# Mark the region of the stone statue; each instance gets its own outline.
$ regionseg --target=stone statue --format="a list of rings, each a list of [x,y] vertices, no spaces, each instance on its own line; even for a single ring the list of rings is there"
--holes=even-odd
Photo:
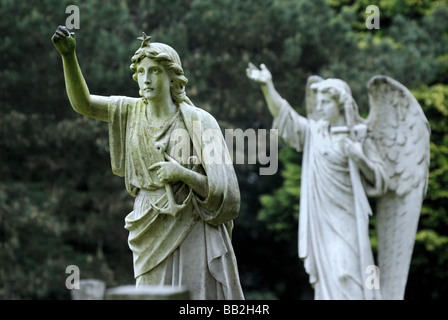
[[[150,38],[144,34],[139,38],[141,45],[132,57],[131,71],[139,87],[140,98],[117,96],[106,97],[90,94],[76,57],[74,35],[65,27],[60,25],[51,39],[62,57],[67,94],[73,109],[82,115],[108,123],[112,172],[124,178],[127,191],[135,198],[133,211],[125,217],[125,227],[129,232],[129,246],[133,253],[134,271],[137,286],[146,285],[156,285],[185,286],[190,291],[191,299],[244,299],[231,240],[233,221],[239,213],[240,195],[236,175],[231,161],[210,161],[211,153],[221,152],[224,158],[230,157],[218,123],[208,112],[194,106],[186,94],[185,88],[187,81],[177,52],[166,44],[150,42]],[[214,134],[213,139],[203,133],[211,130]]]
[[[423,199],[426,192],[429,166],[429,146],[430,128],[421,107],[409,91],[397,81],[385,76],[374,76],[367,85],[370,99],[370,111],[367,119],[362,118],[347,83],[339,79],[323,79],[317,76],[309,77],[306,86],[306,99],[307,117],[298,114],[276,90],[269,71],[264,64],[259,69],[250,63],[246,71],[249,78],[260,84],[269,109],[274,118],[273,126],[279,130],[279,134],[290,146],[303,153],[298,244],[299,256],[303,261],[311,283],[315,290],[315,299],[403,299]],[[369,216],[373,214],[367,197],[375,198],[378,241],[378,265],[376,269],[369,238]],[[368,277],[379,268],[378,283],[373,283],[374,277]]]

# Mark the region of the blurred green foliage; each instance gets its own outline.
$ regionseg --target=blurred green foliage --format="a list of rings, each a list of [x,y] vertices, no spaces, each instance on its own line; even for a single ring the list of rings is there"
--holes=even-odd
[[[80,30],[76,30],[78,58],[91,92],[95,94],[138,96],[138,89],[129,69],[130,58],[139,45],[136,39],[144,30],[155,41],[168,43],[179,52],[188,80],[187,93],[196,105],[212,113],[224,129],[239,128],[270,129],[272,119],[259,88],[245,77],[245,69],[249,61],[266,64],[273,74],[277,89],[298,111],[304,114],[304,90],[307,77],[314,74],[345,79],[349,84],[364,116],[368,113],[366,83],[375,74],[387,74],[410,88],[423,107],[431,125],[431,171],[427,198],[424,203],[408,284],[407,299],[441,299],[447,297],[448,225],[447,201],[448,159],[447,115],[448,77],[448,2],[424,0],[314,0],[215,0],[129,1],[123,0],[101,1],[22,1],[0,0],[0,172],[0,296],[19,299],[70,299],[70,293],[65,287],[65,268],[72,264],[80,266],[81,278],[99,278],[105,280],[108,286],[133,283],[132,256],[127,246],[127,232],[123,229],[125,215],[132,209],[133,199],[126,193],[122,179],[113,175],[110,169],[107,124],[82,117],[71,109],[65,91],[61,60],[50,39],[59,24],[65,25],[67,5],[74,4],[80,7]],[[297,257],[297,223],[299,208],[301,155],[280,143],[280,171],[274,176],[259,176],[257,165],[236,165],[242,197],[240,217],[236,220],[233,238],[244,291],[248,299],[312,299],[312,292],[301,262]],[[374,3],[380,8],[381,30],[365,29],[365,7]]]

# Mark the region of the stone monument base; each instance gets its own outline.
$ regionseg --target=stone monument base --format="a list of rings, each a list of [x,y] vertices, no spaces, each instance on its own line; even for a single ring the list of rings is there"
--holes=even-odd
[[[108,289],[106,292],[105,299],[108,300],[189,300],[190,296],[189,291],[183,287],[163,286],[141,286],[137,287],[134,285],[126,285]]]

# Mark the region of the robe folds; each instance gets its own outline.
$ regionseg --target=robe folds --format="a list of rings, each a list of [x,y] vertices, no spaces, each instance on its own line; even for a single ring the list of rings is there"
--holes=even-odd
[[[370,183],[358,175],[359,181],[355,182],[349,167],[349,160],[342,150],[343,139],[331,135],[329,122],[321,120],[316,121],[300,116],[284,99],[279,113],[274,120],[273,127],[279,129],[279,134],[288,145],[303,153],[302,162],[298,247],[299,256],[304,262],[305,269],[309,276],[309,280],[315,291],[315,300],[327,299],[338,300],[353,299],[357,300],[378,299],[378,292],[366,290],[365,281],[367,276],[365,271],[368,266],[374,264],[368,233],[368,222],[369,208],[368,203],[358,203],[362,201],[368,201],[366,197],[353,196],[361,192],[368,196],[379,196],[387,190],[387,171],[372,141],[366,140],[363,145],[364,152],[374,166],[375,183]],[[359,227],[360,216],[364,226]],[[364,241],[365,246],[360,246],[360,240]]]
[[[127,191],[135,197],[134,210],[125,217],[125,227],[129,232],[128,244],[133,253],[134,273],[137,285],[185,285],[190,291],[192,299],[244,299],[239,278],[237,264],[231,241],[231,234],[233,227],[233,220],[238,216],[240,203],[239,187],[234,169],[218,123],[208,112],[186,103],[181,103],[175,116],[162,127],[152,127],[147,115],[147,106],[142,99],[117,96],[112,96],[109,105],[109,136],[111,163],[113,173],[124,178]],[[177,217],[160,213],[158,209],[166,206],[168,201],[164,186],[158,180],[154,170],[147,170],[151,165],[164,159],[155,149],[156,144],[162,144],[165,152],[182,165],[192,169],[193,165],[184,160],[196,155],[201,165],[195,165],[195,170],[207,176],[208,186],[208,195],[203,199],[184,183],[180,182],[171,184],[177,204],[186,204]]]

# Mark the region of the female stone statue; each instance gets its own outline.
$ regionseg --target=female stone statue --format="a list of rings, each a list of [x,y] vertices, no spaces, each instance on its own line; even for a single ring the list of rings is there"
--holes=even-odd
[[[403,299],[404,291],[422,201],[426,188],[429,164],[429,127],[420,106],[407,89],[393,79],[383,76],[374,77],[368,84],[371,108],[369,116],[366,120],[359,116],[358,109],[347,83],[338,79],[325,79],[315,76],[309,77],[307,85],[307,118],[300,115],[279,94],[274,87],[271,74],[264,64],[258,69],[250,63],[246,76],[260,84],[269,109],[274,118],[273,126],[279,130],[279,135],[291,146],[303,154],[299,226],[299,257],[304,260],[304,264],[315,292],[315,299]],[[379,284],[373,286],[366,280],[375,264],[370,243],[367,217],[372,214],[367,197],[377,197],[377,223],[379,242]]]
[[[141,98],[118,96],[103,97],[91,94],[81,72],[75,53],[75,38],[66,28],[60,26],[52,37],[52,41],[62,57],[67,93],[73,109],[80,114],[99,120],[108,122],[112,173],[125,178],[126,189],[135,199],[133,211],[125,217],[125,227],[129,232],[129,246],[133,253],[136,285],[160,285],[185,286],[190,292],[192,299],[244,299],[239,278],[236,260],[231,242],[231,231],[239,210],[240,196],[235,172],[231,161],[217,162],[210,158],[214,151],[220,151],[224,158],[229,157],[227,149],[218,124],[210,114],[194,106],[184,91],[187,83],[177,52],[168,45],[160,43],[150,43],[150,38],[143,33],[141,46],[132,57],[131,69],[134,73],[133,79],[138,82]],[[213,130],[213,139],[207,139],[206,130]]]

